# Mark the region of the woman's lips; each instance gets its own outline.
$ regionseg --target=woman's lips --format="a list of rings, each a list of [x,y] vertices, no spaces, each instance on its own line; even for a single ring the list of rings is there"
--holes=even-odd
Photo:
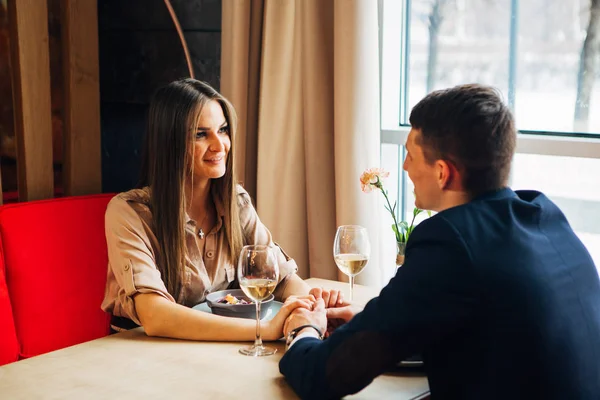
[[[220,163],[223,161],[224,157],[220,156],[222,157],[218,157],[207,159],[202,160],[206,163],[211,164],[215,164],[215,165]]]

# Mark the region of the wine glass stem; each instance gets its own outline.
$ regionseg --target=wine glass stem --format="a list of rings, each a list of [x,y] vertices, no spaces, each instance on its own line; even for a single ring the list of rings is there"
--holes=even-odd
[[[261,303],[262,302],[259,301],[255,302],[256,306],[256,330],[255,347],[262,347],[262,342],[260,330],[260,313]]]
[[[350,301],[353,301],[353,297],[354,283],[354,276],[350,276],[349,278],[350,284]]]

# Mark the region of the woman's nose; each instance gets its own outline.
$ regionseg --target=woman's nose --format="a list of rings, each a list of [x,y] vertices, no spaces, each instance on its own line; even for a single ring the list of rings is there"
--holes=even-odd
[[[224,150],[224,145],[223,140],[218,134],[216,135],[212,135],[212,138],[209,146],[209,150],[215,152],[220,152]]]

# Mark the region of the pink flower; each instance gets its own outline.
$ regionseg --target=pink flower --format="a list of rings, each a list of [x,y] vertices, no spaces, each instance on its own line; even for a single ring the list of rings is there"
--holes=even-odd
[[[389,173],[383,169],[379,168],[369,168],[364,171],[360,176],[361,188],[363,192],[367,193],[371,192],[375,188],[380,188],[382,179],[389,177]]]
[[[382,193],[386,201],[385,208],[391,215],[394,222],[392,226],[395,235],[396,241],[399,244],[406,243],[410,235],[414,228],[415,217],[424,211],[416,207],[413,210],[413,217],[410,225],[405,221],[397,222],[396,211],[397,202],[392,206],[389,200],[387,192],[384,188],[382,180],[388,177],[390,173],[380,168],[369,168],[362,173],[360,177],[361,188],[363,192],[367,193],[371,192],[374,188],[379,189]],[[403,260],[397,259],[397,263],[403,263]],[[427,215],[431,216],[429,210]]]

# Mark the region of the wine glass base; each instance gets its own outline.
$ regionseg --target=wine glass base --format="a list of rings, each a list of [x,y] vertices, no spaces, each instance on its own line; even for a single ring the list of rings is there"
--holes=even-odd
[[[239,353],[247,356],[251,356],[256,357],[274,355],[277,351],[277,349],[269,347],[252,345],[253,346],[242,347],[244,348],[239,349]]]

